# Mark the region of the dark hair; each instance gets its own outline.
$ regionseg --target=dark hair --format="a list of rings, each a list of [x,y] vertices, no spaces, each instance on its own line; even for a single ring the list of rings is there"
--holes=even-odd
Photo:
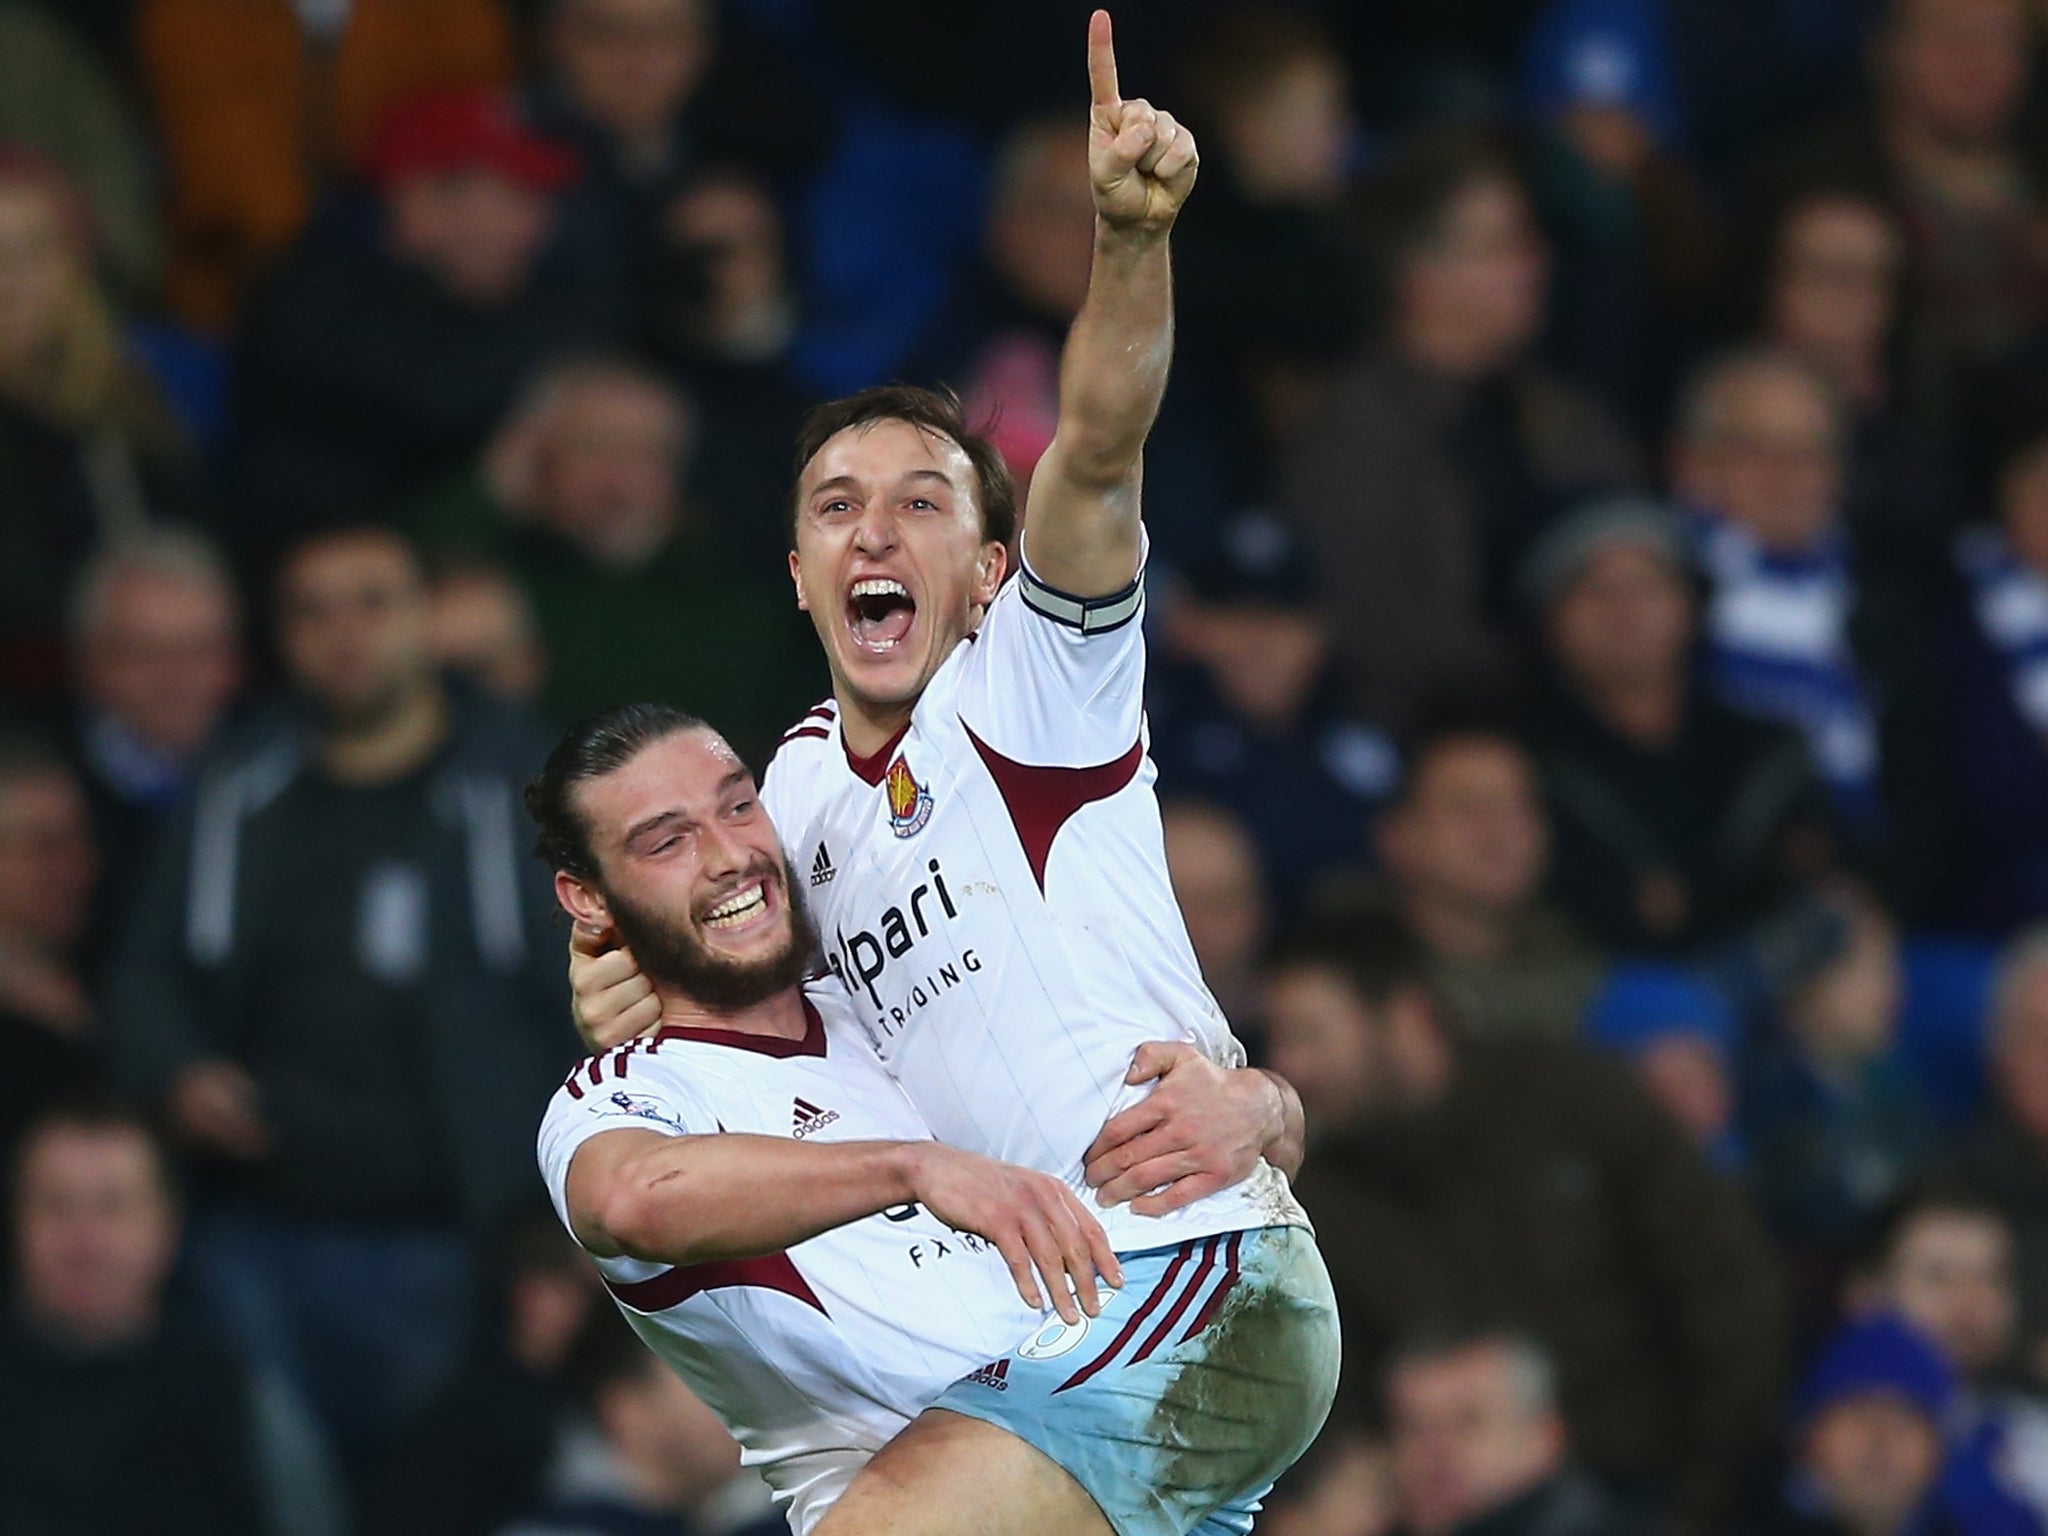
[[[283,547],[272,570],[272,590],[281,594],[285,584],[304,560],[314,552],[357,543],[383,544],[399,551],[406,560],[419,584],[424,588],[429,578],[427,562],[418,545],[404,533],[390,526],[369,521],[343,523],[318,529],[293,540]]]
[[[1393,994],[1413,990],[1433,992],[1429,962],[1423,947],[1402,922],[1390,912],[1360,901],[1348,900],[1314,911],[1305,923],[1292,926],[1269,951],[1265,962],[1268,971],[1300,966],[1326,968],[1339,974],[1369,1007],[1382,1006]]]
[[[28,730],[0,727],[0,792],[20,782],[55,775],[76,781],[76,774],[71,764],[45,735]]]
[[[177,1203],[182,1195],[176,1171],[159,1131],[146,1115],[121,1100],[97,1093],[85,1092],[58,1099],[44,1108],[25,1125],[14,1145],[8,1172],[8,1204],[19,1202],[23,1172],[36,1142],[56,1130],[74,1130],[96,1135],[136,1136],[146,1144],[152,1158],[156,1179],[167,1199]]]
[[[1399,736],[1400,780],[1392,800],[1396,805],[1409,802],[1423,764],[1445,746],[1470,742],[1496,743],[1512,749],[1527,759],[1534,760],[1525,739],[1516,726],[1510,705],[1496,696],[1479,694],[1440,698],[1425,704],[1420,713]]]
[[[606,1390],[618,1384],[642,1382],[662,1368],[658,1358],[613,1305],[594,1306],[567,1353],[563,1377],[574,1401],[593,1410]]]
[[[949,389],[932,389],[906,384],[887,384],[817,406],[806,416],[799,433],[790,513],[792,536],[800,509],[801,474],[826,443],[841,432],[886,421],[902,421],[927,434],[946,438],[961,448],[970,461],[976,479],[976,497],[987,539],[1013,546],[1017,525],[1016,487],[1007,465],[991,440],[968,426],[960,399]]]
[[[1485,129],[1455,125],[1423,135],[1366,193],[1360,209],[1360,229],[1377,278],[1389,294],[1404,263],[1442,239],[1446,222],[1459,198],[1475,185],[1503,180],[1520,189],[1524,184],[1519,164],[1504,143]]]
[[[1179,62],[1179,81],[1191,118],[1198,114],[1212,121],[1240,100],[1263,94],[1284,71],[1304,60],[1325,61],[1342,69],[1342,56],[1325,24],[1312,13],[1292,5],[1240,4],[1221,9],[1196,34]]]
[[[1879,1273],[1891,1262],[1902,1239],[1913,1224],[1930,1214],[1943,1213],[1994,1220],[2010,1234],[2012,1227],[2011,1217],[1998,1200],[1987,1190],[1961,1174],[1930,1175],[1908,1185],[1885,1204],[1863,1230],[1850,1255],[1850,1272],[1867,1276]]]
[[[588,717],[571,727],[556,744],[538,775],[526,785],[522,799],[538,830],[535,853],[552,868],[585,880],[596,879],[597,867],[589,846],[588,830],[573,800],[577,785],[618,770],[645,748],[678,732],[708,728],[702,719],[674,707],[657,703],[637,703],[618,706]]]

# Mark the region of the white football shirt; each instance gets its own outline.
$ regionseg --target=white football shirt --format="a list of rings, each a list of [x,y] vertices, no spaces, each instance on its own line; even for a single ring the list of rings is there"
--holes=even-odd
[[[843,742],[836,705],[824,702],[786,735],[764,778],[763,799],[783,838],[793,883],[808,897],[830,970],[844,988],[870,1043],[941,1141],[1061,1177],[1085,1191],[1083,1155],[1106,1120],[1150,1091],[1124,1083],[1135,1050],[1149,1040],[1189,1041],[1223,1066],[1242,1066],[1245,1054],[1202,980],[1169,880],[1144,721],[1143,575],[1114,597],[1083,602],[1043,586],[1026,565],[928,684],[902,734],[869,759],[855,758]],[[1281,1174],[1263,1163],[1250,1179],[1162,1219],[1136,1216],[1127,1205],[1100,1214],[1113,1247],[1129,1253],[1223,1231],[1307,1222]]]
[[[595,1259],[607,1287],[636,1331],[722,1419],[801,1533],[808,1531],[868,1458],[955,1380],[1007,1354],[1056,1317],[1027,1308],[997,1250],[978,1238],[953,1231],[917,1205],[909,1205],[857,1220],[770,1257],[675,1267],[624,1258]],[[581,1064],[551,1100],[539,1133],[539,1162],[558,1213],[567,1225],[566,1182],[573,1155],[591,1136],[623,1128],[675,1135],[732,1132],[811,1140],[925,1140],[930,1131],[848,1021],[843,1000],[825,996],[802,1042],[719,1031],[668,1029]]]

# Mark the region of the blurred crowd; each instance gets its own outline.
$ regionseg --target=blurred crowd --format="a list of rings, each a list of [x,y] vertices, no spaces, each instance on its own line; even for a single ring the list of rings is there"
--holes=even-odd
[[[1126,86],[1170,106],[1202,140],[1203,180],[1176,234],[1179,357],[1147,459],[1152,730],[1175,884],[1210,985],[1258,1057],[1301,1087],[1312,1143],[1302,1182],[1346,1315],[1345,1387],[1331,1427],[1264,1517],[1281,1536],[2044,1536],[2048,1508],[2048,3],[2015,0],[1126,0],[1115,13]],[[0,0],[0,1032],[7,1280],[0,1326],[0,1530],[63,1536],[724,1536],[778,1525],[718,1424],[626,1334],[540,1198],[531,1135],[573,1056],[560,923],[517,804],[553,730],[608,703],[659,698],[705,714],[757,761],[827,683],[782,571],[794,428],[810,404],[892,377],[953,387],[1023,479],[1053,433],[1059,344],[1085,293],[1091,240],[1081,46],[1087,4],[842,0]]]

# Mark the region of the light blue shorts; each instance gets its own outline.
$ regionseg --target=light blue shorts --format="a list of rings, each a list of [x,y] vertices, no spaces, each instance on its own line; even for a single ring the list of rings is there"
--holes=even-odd
[[[1263,1496],[1320,1432],[1334,1396],[1341,1352],[1332,1287],[1311,1233],[1296,1227],[1272,1227],[1196,1239],[1176,1246],[1120,1256],[1126,1284],[1106,1295],[1102,1314],[1072,1327],[1054,1318],[1013,1352],[948,1387],[933,1406],[987,1421],[1025,1440],[1065,1468],[1095,1500],[1119,1536],[1245,1536]]]

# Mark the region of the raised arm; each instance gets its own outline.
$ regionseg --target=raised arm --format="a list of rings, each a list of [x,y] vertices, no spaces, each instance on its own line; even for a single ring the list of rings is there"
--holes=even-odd
[[[1167,235],[1197,176],[1198,156],[1191,132],[1144,100],[1124,101],[1119,92],[1109,15],[1099,10],[1091,17],[1088,49],[1090,82],[1089,163],[1097,215],[1089,292],[1069,334],[1061,369],[1059,418],[1055,437],[1036,468],[1026,503],[1025,536],[1030,565],[1043,583],[1077,598],[1104,597],[1128,585],[1137,573],[1140,551],[1142,449],[1164,394],[1172,352],[1172,287]]]
[[[579,1241],[594,1254],[686,1265],[774,1254],[859,1218],[919,1202],[937,1219],[990,1241],[1003,1254],[1026,1304],[1054,1308],[1069,1323],[1101,1310],[1096,1276],[1120,1286],[1121,1272],[1100,1225],[1060,1180],[932,1142],[807,1143],[746,1134],[672,1136],[633,1128],[596,1134],[575,1151],[565,1183],[570,1224]]]

